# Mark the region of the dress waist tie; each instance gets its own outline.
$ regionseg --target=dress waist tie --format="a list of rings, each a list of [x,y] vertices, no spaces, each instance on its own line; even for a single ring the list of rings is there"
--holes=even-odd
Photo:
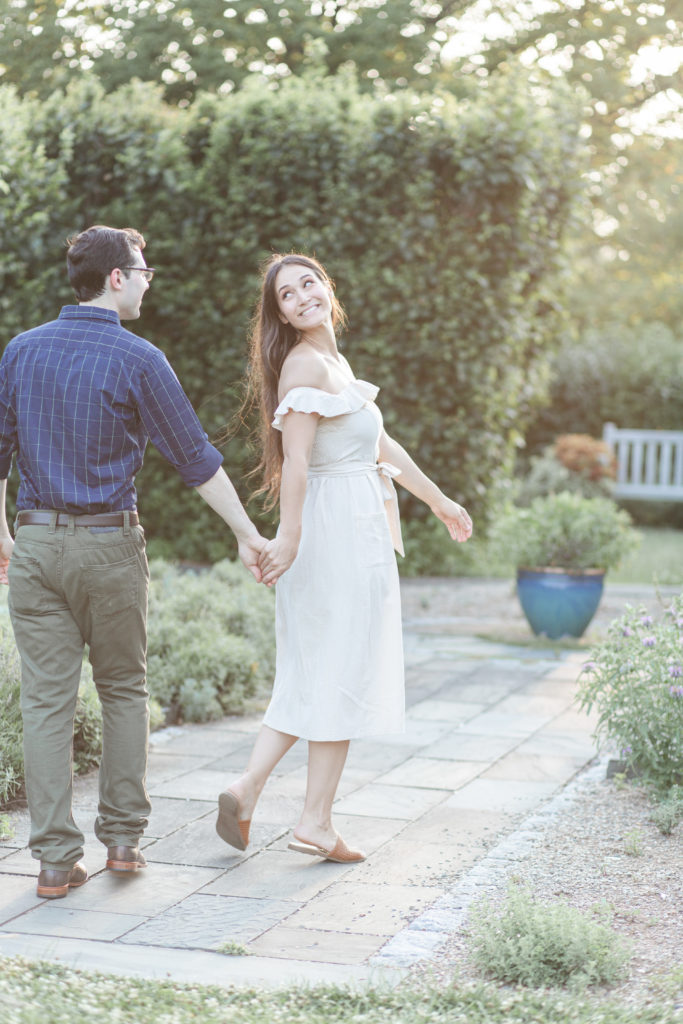
[[[309,466],[308,477],[359,475],[374,472],[378,472],[385,493],[384,504],[393,547],[401,556],[405,555],[401,531],[399,508],[397,495],[393,481],[402,471],[389,462],[366,463],[356,462],[346,462],[334,466],[326,465],[319,468]]]

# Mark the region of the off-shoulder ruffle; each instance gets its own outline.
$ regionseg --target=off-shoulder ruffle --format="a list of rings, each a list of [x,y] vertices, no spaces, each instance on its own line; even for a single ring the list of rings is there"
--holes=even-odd
[[[361,379],[350,382],[339,394],[332,394],[321,389],[310,387],[297,387],[290,390],[276,409],[272,426],[281,431],[284,416],[291,411],[317,414],[329,418],[359,411],[367,401],[373,401],[380,388]]]

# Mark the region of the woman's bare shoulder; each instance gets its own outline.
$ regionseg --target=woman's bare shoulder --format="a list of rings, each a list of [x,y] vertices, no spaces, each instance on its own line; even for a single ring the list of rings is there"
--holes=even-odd
[[[328,370],[322,357],[309,346],[299,345],[288,354],[283,364],[280,376],[278,391],[281,399],[291,390],[297,387],[311,387],[326,390],[329,376]]]

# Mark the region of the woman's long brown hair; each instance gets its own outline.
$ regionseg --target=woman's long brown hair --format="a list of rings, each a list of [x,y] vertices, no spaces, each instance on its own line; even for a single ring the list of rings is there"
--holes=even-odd
[[[281,268],[288,265],[301,265],[308,268],[322,281],[329,285],[332,293],[332,322],[335,329],[344,325],[345,319],[344,311],[335,296],[333,283],[320,263],[312,257],[291,253],[286,255],[274,254],[267,260],[262,269],[261,295],[252,321],[249,343],[249,364],[247,376],[247,392],[244,409],[257,405],[260,411],[258,434],[260,461],[253,473],[262,475],[262,484],[255,494],[265,495],[267,508],[272,508],[278,500],[283,459],[282,436],[280,431],[271,426],[278,403],[278,387],[283,364],[287,355],[300,339],[299,333],[288,323],[282,323],[274,282]]]

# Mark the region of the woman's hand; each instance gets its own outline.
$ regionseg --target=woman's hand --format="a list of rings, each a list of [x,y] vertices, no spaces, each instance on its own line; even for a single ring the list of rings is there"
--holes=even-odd
[[[8,584],[8,571],[9,563],[14,545],[14,542],[11,537],[7,536],[0,539],[0,584]]]
[[[443,495],[431,508],[435,515],[447,526],[450,535],[455,541],[464,542],[470,538],[473,528],[470,516],[462,506]]]
[[[261,582],[272,587],[291,565],[296,557],[299,545],[298,541],[287,537],[279,536],[266,544],[260,554],[258,563],[262,575]]]

